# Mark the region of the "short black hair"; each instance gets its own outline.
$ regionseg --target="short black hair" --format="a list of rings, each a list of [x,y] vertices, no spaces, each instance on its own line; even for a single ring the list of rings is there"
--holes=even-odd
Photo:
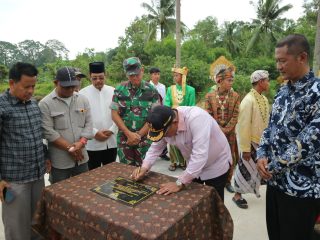
[[[291,34],[286,37],[278,42],[276,45],[276,48],[287,46],[288,50],[288,53],[293,55],[297,55],[303,52],[306,52],[307,54],[308,59],[310,55],[310,46],[308,41],[304,35],[300,34]]]
[[[19,82],[21,79],[22,75],[27,75],[25,76],[33,77],[38,75],[38,71],[35,66],[29,63],[18,62],[12,66],[9,72],[9,79],[11,79],[15,81],[15,82]]]
[[[156,67],[151,67],[149,71],[150,74],[155,73],[160,73],[160,69]]]

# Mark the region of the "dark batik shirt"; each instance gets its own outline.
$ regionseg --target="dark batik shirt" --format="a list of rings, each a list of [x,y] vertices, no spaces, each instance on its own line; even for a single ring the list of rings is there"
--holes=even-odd
[[[268,161],[268,166],[273,175],[268,184],[277,188],[289,195],[301,198],[320,198],[320,79],[314,77],[314,73],[310,72],[294,84],[290,82],[281,88],[275,97],[269,124],[268,128],[264,132],[257,153],[257,158],[267,157]]]
[[[23,183],[33,181],[42,178],[45,172],[44,154],[43,149],[41,123],[41,113],[36,101],[33,99],[26,102],[22,102],[10,94],[8,90],[6,92],[0,95],[0,179],[10,182]]]
[[[132,85],[130,81],[126,81],[117,86],[114,92],[113,99],[110,108],[113,110],[117,110],[124,123],[129,130],[133,132],[139,131],[144,125],[147,117],[150,110],[154,105],[159,104],[159,95],[157,91],[154,86],[149,83],[142,81],[140,87],[136,88]],[[119,130],[118,135],[117,141],[119,146],[126,146],[126,138],[123,132]],[[150,144],[150,141],[145,137],[143,137],[138,147],[141,147]]]

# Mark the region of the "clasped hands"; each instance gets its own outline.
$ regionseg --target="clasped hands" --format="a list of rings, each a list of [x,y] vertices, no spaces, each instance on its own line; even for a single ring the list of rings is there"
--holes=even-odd
[[[141,136],[136,132],[129,132],[127,136],[127,145],[131,146],[138,145],[141,140]]]
[[[82,149],[84,146],[84,144],[80,142],[76,142],[74,143],[68,147],[68,153],[73,157],[74,161],[78,162],[83,160],[84,158],[84,157],[82,153]]]

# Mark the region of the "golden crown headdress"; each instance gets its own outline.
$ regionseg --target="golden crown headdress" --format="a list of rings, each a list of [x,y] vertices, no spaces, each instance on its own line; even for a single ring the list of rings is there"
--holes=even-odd
[[[227,69],[232,69],[234,73],[236,69],[234,65],[228,60],[223,56],[220,56],[216,61],[211,64],[210,69],[210,75],[212,79],[214,79],[218,73],[222,70]]]

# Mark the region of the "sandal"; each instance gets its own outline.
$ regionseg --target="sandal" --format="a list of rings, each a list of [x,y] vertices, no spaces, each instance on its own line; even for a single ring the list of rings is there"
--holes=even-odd
[[[232,199],[235,204],[240,208],[245,209],[249,208],[248,207],[247,201],[243,198],[237,199],[237,200],[233,197]]]
[[[176,165],[175,164],[171,164],[168,169],[168,170],[173,171],[177,170],[176,169]]]
[[[180,167],[183,171],[184,170],[186,169],[186,165],[180,165]]]

